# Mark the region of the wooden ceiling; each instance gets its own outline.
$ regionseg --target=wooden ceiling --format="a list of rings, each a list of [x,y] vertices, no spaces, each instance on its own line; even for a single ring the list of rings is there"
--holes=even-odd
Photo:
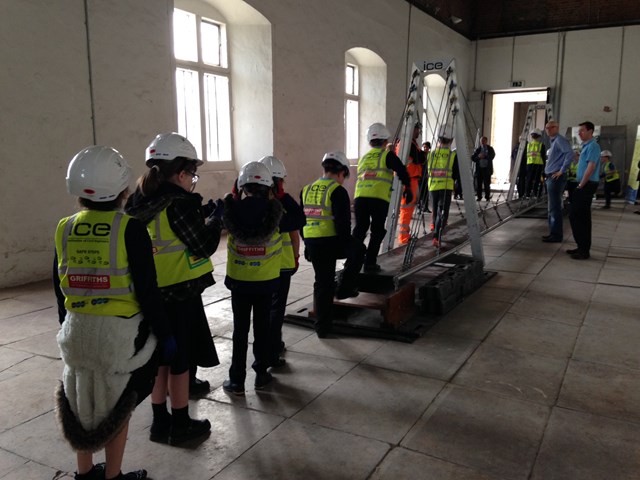
[[[405,0],[414,7],[423,11],[471,40],[505,37],[531,34],[640,24],[640,0],[450,0]]]

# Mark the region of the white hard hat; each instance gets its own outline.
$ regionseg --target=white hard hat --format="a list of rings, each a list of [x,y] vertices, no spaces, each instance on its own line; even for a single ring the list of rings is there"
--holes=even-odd
[[[374,123],[370,125],[367,131],[367,141],[370,142],[373,140],[384,140],[389,139],[391,135],[387,128],[381,123]]]
[[[322,165],[325,166],[325,162],[329,161],[333,161],[339,164],[343,167],[345,172],[345,176],[348,177],[350,173],[349,168],[349,163],[345,154],[341,151],[334,151],[332,152],[327,152],[323,157],[322,161]]]
[[[531,135],[543,136],[542,135],[542,131],[539,129],[533,129],[530,134]]]
[[[438,138],[452,139],[453,138],[452,133],[453,128],[449,125],[441,125],[438,129]]]
[[[273,185],[272,174],[267,166],[257,161],[246,163],[240,170],[238,180],[238,187],[241,188],[246,184],[253,183],[267,186],[269,187]]]
[[[147,166],[152,166],[151,160],[159,160],[170,161],[179,157],[183,157],[195,161],[197,166],[201,166],[204,162],[197,158],[197,153],[195,148],[191,142],[183,136],[177,133],[171,133],[158,134],[147,148],[145,156]]]
[[[608,150],[603,150],[600,155],[602,157],[612,157],[612,153]]]
[[[121,192],[128,188],[131,178],[131,168],[119,152],[110,147],[102,146],[91,146],[83,149],[75,155],[69,164],[66,179],[68,192],[73,195],[96,202],[106,202],[116,199]]]
[[[267,167],[271,172],[272,177],[281,178],[285,178],[287,174],[286,169],[284,165],[280,160],[273,156],[266,156],[259,160],[259,162],[267,166]]]

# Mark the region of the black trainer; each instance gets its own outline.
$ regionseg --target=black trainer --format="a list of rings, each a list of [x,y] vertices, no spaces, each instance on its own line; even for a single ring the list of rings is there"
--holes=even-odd
[[[359,295],[359,291],[357,288],[353,288],[349,289],[338,288],[336,291],[335,296],[338,299],[344,299],[349,298],[356,297]]]
[[[150,435],[149,437],[150,441],[158,443],[168,443],[169,439],[169,434],[171,426],[171,414],[166,419],[161,421],[154,419],[150,428]]]
[[[243,396],[245,393],[244,385],[237,383],[235,383],[230,380],[225,380],[222,385],[225,392],[240,396]]]
[[[125,474],[121,473],[116,477],[112,480],[142,480],[147,479],[147,471],[143,469],[133,471]],[[101,477],[104,478],[106,477]]]
[[[197,420],[189,418],[188,423],[183,426],[178,426],[172,425],[170,432],[168,441],[169,445],[177,445],[200,437],[209,433],[211,429],[211,425],[208,419]]]
[[[264,372],[262,373],[257,373],[256,376],[255,383],[254,385],[256,390],[260,390],[264,388],[270,383],[272,382],[273,378],[273,376],[268,372]]]
[[[210,384],[208,381],[195,378],[190,381],[189,388],[189,392],[190,396],[196,396],[203,395],[210,392]]]
[[[270,362],[270,367],[272,368],[276,368],[283,367],[287,363],[285,359],[280,357],[278,357]]]
[[[105,477],[106,464],[103,462],[92,466],[91,470],[84,474],[75,473],[74,480],[103,480]]]

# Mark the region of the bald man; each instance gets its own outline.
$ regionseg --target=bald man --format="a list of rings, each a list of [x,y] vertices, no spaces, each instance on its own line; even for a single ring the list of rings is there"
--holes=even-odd
[[[549,234],[542,236],[542,241],[550,243],[562,242],[563,238],[563,219],[562,204],[563,194],[567,181],[567,173],[574,157],[574,153],[569,142],[566,138],[559,134],[559,124],[555,121],[549,121],[545,128],[551,142],[551,147],[548,152],[548,156],[544,172],[548,199],[548,218]]]

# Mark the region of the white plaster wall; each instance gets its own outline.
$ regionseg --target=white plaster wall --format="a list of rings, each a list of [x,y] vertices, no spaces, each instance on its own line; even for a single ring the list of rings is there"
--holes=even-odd
[[[75,200],[66,193],[65,176],[68,162],[77,151],[94,142],[84,4],[82,0],[47,1],[0,2],[0,84],[3,90],[0,100],[0,132],[3,187],[0,193],[2,234],[0,238],[0,287],[40,280],[50,275],[53,256],[53,236],[57,220],[75,211]],[[143,172],[144,148],[158,131],[174,129],[172,73],[168,67],[170,60],[168,14],[172,5],[169,0],[146,0],[142,2],[108,2],[93,0],[88,2],[88,14],[96,142],[113,145],[122,152],[137,173]]]
[[[344,149],[344,60],[346,51],[355,47],[367,48],[379,55],[386,64],[386,98],[378,99],[385,107],[387,125],[393,131],[400,120],[407,91],[408,72],[413,62],[433,58],[457,57],[461,86],[468,85],[472,43],[421,12],[412,8],[410,33],[408,21],[409,3],[384,0],[324,0],[320,2],[301,2],[297,0],[246,0],[255,8],[262,13],[273,26],[274,153],[287,164],[288,172],[288,189],[297,193],[303,185],[317,177],[321,171],[319,164],[323,154],[328,150]],[[367,128],[361,128],[361,135],[365,135]]]
[[[478,47],[476,81],[478,90],[486,91],[505,88],[509,80],[525,80],[525,87],[551,87],[554,106],[563,129],[586,120],[602,125],[627,125],[627,156],[622,167],[627,169],[631,158],[637,126],[640,122],[640,96],[637,92],[637,80],[640,75],[640,25],[518,37],[480,41]],[[604,106],[613,107],[611,112],[602,111]]]
[[[1,175],[3,179],[0,248],[0,288],[49,277],[53,251],[53,232],[58,219],[74,211],[74,200],[66,193],[64,177],[71,155],[95,141],[112,144],[124,154],[139,175],[143,170],[143,150],[156,133],[176,129],[171,31],[173,0],[88,0],[91,65],[88,57],[83,0],[23,1],[0,2],[0,84],[3,90],[0,100]],[[424,14],[412,8],[410,34],[408,28],[409,4],[395,0],[324,0],[318,3],[295,0],[206,0],[228,17],[231,48],[256,54],[233,66],[234,95],[250,86],[256,95],[240,98],[234,106],[236,163],[243,163],[271,150],[287,164],[289,190],[296,195],[303,184],[318,176],[320,156],[329,149],[344,149],[343,102],[345,52],[354,47],[368,48],[378,54],[387,65],[386,98],[378,99],[392,131],[399,121],[406,93],[408,71],[414,61],[456,57],[463,89],[472,70],[470,42]],[[197,189],[206,197],[220,195],[229,188],[236,173],[232,168],[221,172],[205,169]],[[89,67],[92,71],[95,130],[92,121],[92,101],[89,88]],[[250,4],[261,14],[250,20],[244,14]]]
[[[53,260],[53,233],[59,217],[73,209],[73,201],[66,192],[65,177],[68,160],[82,147],[92,143],[91,114],[87,72],[88,68],[82,0],[61,0],[56,2],[27,1],[0,2],[0,85],[2,89],[0,97],[0,175],[2,185],[0,189],[0,273],[0,286],[20,284],[43,279],[50,270]]]

